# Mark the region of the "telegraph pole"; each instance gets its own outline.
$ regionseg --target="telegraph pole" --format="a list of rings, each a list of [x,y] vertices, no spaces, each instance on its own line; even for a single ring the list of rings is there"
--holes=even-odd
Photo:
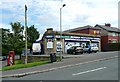
[[[25,46],[25,53],[26,51],[25,56],[25,63],[26,65],[28,60],[27,53],[27,6],[25,4],[25,41],[26,39]]]

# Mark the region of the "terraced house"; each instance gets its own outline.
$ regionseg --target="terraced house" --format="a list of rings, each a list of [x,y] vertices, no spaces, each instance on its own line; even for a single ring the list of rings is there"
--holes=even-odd
[[[118,50],[119,48],[118,49],[119,45],[118,43],[120,43],[120,29],[116,27],[112,27],[111,24],[107,23],[109,24],[101,25],[97,25],[99,24],[95,25],[95,28],[101,29],[101,50],[104,51]]]

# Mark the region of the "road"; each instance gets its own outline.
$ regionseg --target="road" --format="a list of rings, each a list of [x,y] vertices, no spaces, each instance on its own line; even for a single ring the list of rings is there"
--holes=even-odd
[[[11,78],[3,78],[4,81],[4,79],[7,80],[5,79],[10,80],[118,80],[118,58],[116,57],[114,58],[102,61],[95,62],[91,62],[83,64],[78,65],[71,67],[59,69],[56,70],[43,73],[35,74],[22,77],[18,78],[13,77]],[[96,58],[98,57],[103,58],[107,55],[103,54],[96,57]],[[90,58],[95,55],[90,55],[86,57]],[[110,56],[112,55],[116,55],[112,53]],[[107,53],[105,54],[109,54],[111,53]]]

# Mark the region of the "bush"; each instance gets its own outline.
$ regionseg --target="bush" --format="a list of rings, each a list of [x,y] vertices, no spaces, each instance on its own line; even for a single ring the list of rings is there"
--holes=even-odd
[[[120,43],[110,43],[108,44],[109,50],[114,51],[119,51],[120,49]]]

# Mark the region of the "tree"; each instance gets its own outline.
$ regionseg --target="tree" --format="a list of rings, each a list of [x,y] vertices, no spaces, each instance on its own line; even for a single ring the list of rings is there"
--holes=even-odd
[[[12,23],[12,21],[10,24],[12,28],[12,32],[13,31],[15,36],[21,32],[21,26],[20,22],[16,22]]]
[[[22,51],[24,48],[25,42],[23,40],[23,32],[24,28],[21,24],[20,22],[13,22],[15,23],[10,23],[11,27],[12,27],[13,33],[12,40],[10,40],[12,45],[12,49],[16,52],[15,53],[20,55]]]
[[[15,51],[15,54],[20,55],[21,55],[23,49],[24,51],[25,47],[25,41],[23,39],[24,36],[23,35],[24,26],[22,26],[20,22],[13,22],[15,23],[10,23],[11,27],[12,27],[13,33],[10,32],[9,29],[2,29],[2,54],[4,55],[8,55],[8,52],[12,50]],[[39,33],[35,27],[34,26],[35,25],[33,25],[28,28],[27,26],[27,34],[28,38],[27,36],[28,44],[28,48],[31,49],[32,47],[32,43],[36,41],[36,39],[40,38],[39,37]]]
[[[35,27],[34,26],[33,24],[32,27],[31,25],[28,29],[27,27],[27,36],[28,44],[28,48],[32,49],[30,48],[32,48],[32,43],[36,41],[39,37],[40,34],[39,33]]]
[[[12,51],[12,44],[10,43],[12,39],[11,35],[12,37],[12,33],[10,33],[9,29],[3,29],[2,27],[2,55],[4,56],[8,55],[8,53],[11,49]]]

